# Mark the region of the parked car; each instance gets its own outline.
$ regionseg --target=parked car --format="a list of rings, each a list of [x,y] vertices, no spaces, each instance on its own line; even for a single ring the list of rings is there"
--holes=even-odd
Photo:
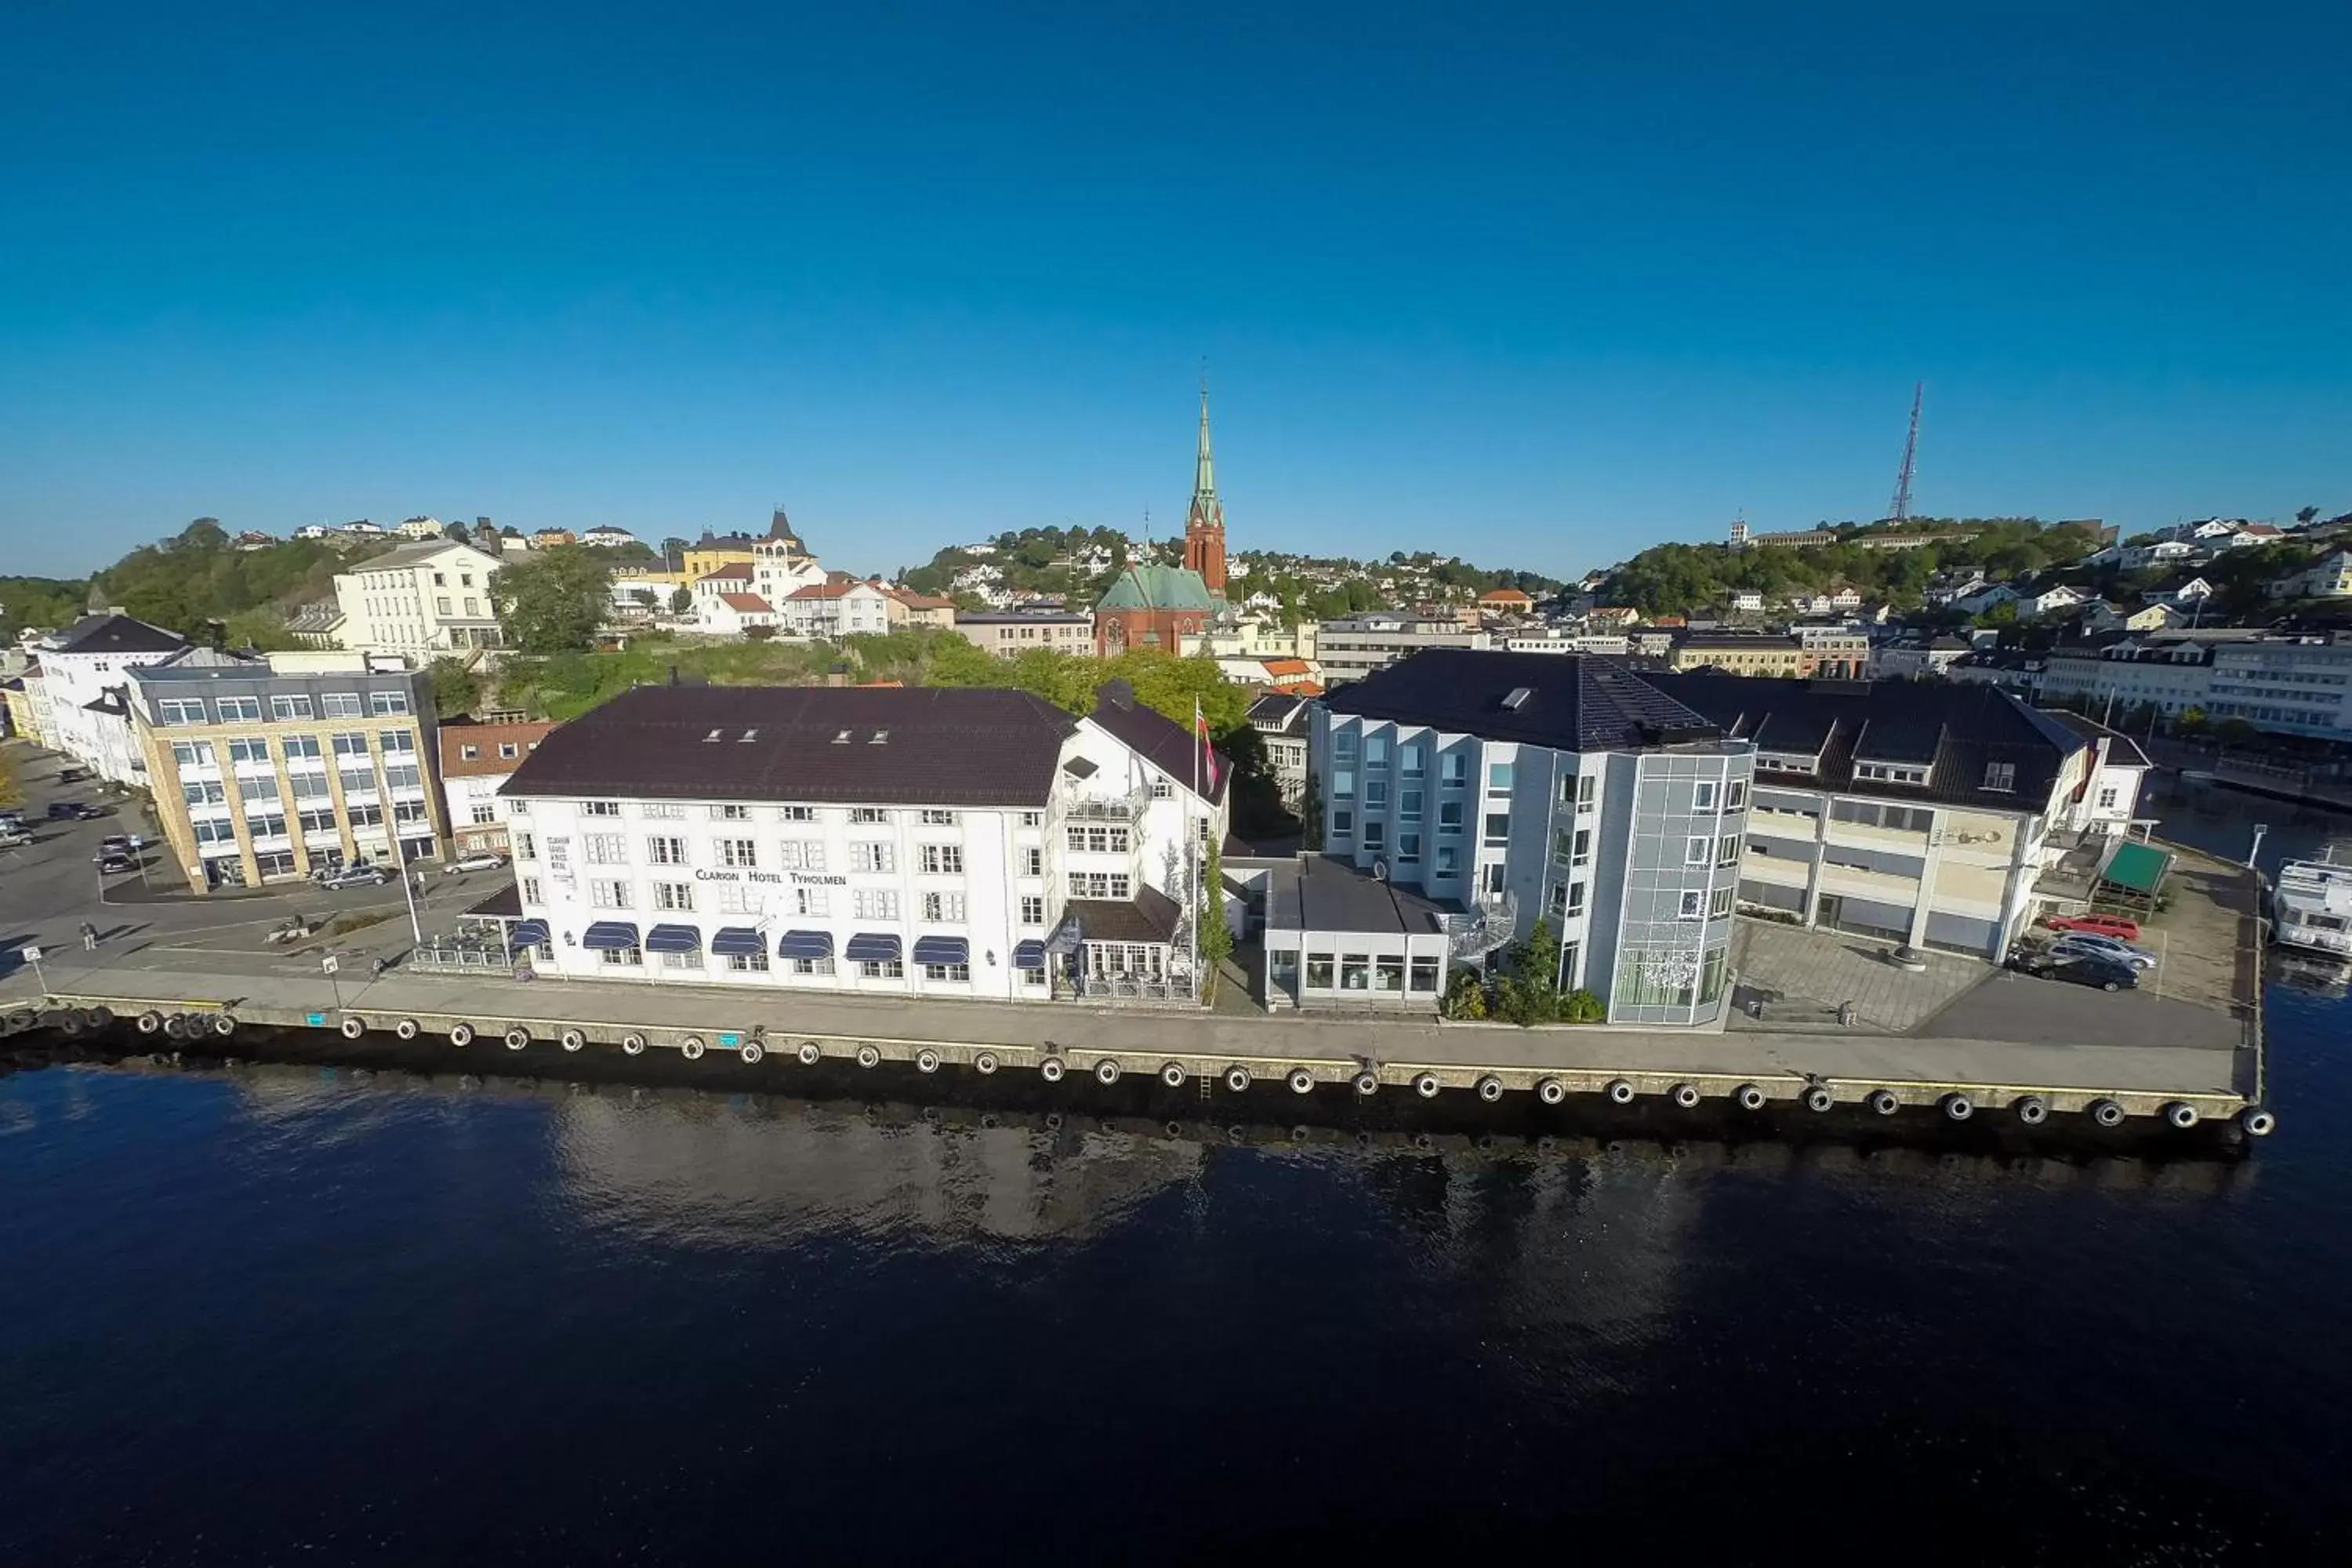
[[[101,874],[122,874],[137,869],[137,862],[126,855],[116,854],[102,856],[98,861],[98,868]]]
[[[2141,929],[2137,921],[2124,916],[2104,914],[2087,914],[2076,916],[2053,917],[2044,922],[2050,931],[2064,933],[2070,932],[2105,936],[2125,942],[2137,942],[2141,938]]]
[[[483,851],[468,854],[447,863],[443,868],[443,874],[463,873],[479,870],[495,870],[507,865],[506,857],[497,852]]]
[[[2126,963],[2141,970],[2153,969],[2157,963],[2156,955],[2112,938],[2084,933],[2070,933],[2059,938],[2050,945],[2053,955],[2096,957]]]
[[[75,802],[51,802],[47,808],[47,816],[51,820],[68,820],[78,816],[81,809]]]
[[[0,827],[0,848],[15,848],[31,846],[36,842],[34,836],[19,827]]]
[[[2140,972],[2135,966],[2110,959],[2089,956],[2063,957],[2047,952],[2021,953],[2011,959],[2012,968],[2040,977],[2088,985],[2111,993],[2137,987]]]
[[[81,820],[99,820],[113,814],[115,808],[110,805],[89,803],[84,803],[73,807],[73,816]]]
[[[56,776],[57,782],[62,784],[82,782],[89,776],[86,770],[77,767],[68,767],[60,770]]]
[[[390,873],[380,868],[372,865],[348,868],[322,879],[320,885],[330,891],[364,886],[379,886],[390,879]]]

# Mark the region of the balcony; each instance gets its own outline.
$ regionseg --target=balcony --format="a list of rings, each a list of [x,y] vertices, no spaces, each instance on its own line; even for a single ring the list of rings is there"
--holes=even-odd
[[[1153,797],[1147,786],[1120,796],[1092,795],[1059,796],[1054,803],[1054,815],[1066,822],[1097,822],[1131,825],[1141,817]]]

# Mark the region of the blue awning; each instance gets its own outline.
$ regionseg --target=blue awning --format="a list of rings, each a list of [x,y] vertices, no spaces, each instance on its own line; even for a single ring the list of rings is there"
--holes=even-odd
[[[764,942],[759,932],[751,928],[720,928],[711,935],[709,951],[717,956],[748,956],[763,953]]]
[[[1021,969],[1043,969],[1046,967],[1045,945],[1042,941],[1025,940],[1015,945],[1013,952],[1013,964]]]
[[[550,930],[545,921],[528,919],[518,922],[513,929],[509,939],[510,949],[515,950],[546,944],[551,939]]]
[[[639,943],[638,929],[633,922],[616,921],[599,921],[591,924],[582,937],[582,946],[590,950],[624,950],[637,947]]]
[[[700,951],[701,936],[698,927],[671,923],[656,925],[646,934],[645,945],[647,951],[655,952],[689,952]]]
[[[829,960],[834,955],[834,940],[829,932],[819,931],[792,931],[784,933],[779,945],[779,956],[787,959]]]
[[[857,933],[850,936],[845,948],[845,956],[850,962],[869,963],[897,962],[901,956],[901,942],[896,935],[882,933]]]
[[[926,936],[917,940],[912,950],[915,963],[926,964],[963,964],[969,963],[969,947],[966,940],[959,937]]]

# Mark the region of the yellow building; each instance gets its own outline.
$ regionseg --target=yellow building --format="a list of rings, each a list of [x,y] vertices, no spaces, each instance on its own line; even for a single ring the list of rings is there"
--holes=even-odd
[[[40,673],[38,664],[32,664],[17,676],[0,684],[0,699],[4,699],[10,721],[10,732],[37,745],[47,747],[47,741],[40,721],[39,707],[36,694],[27,688],[27,680],[39,680]]]
[[[298,880],[316,870],[370,861],[388,866],[400,862],[438,858],[447,846],[428,674],[357,654],[296,653],[274,655],[268,663],[164,666],[130,671],[130,707],[166,846],[194,891]]]
[[[1711,668],[1733,674],[1754,677],[1798,677],[1807,665],[1806,652],[1796,638],[1777,637],[1678,635],[1666,656],[1669,668],[1678,672]]]

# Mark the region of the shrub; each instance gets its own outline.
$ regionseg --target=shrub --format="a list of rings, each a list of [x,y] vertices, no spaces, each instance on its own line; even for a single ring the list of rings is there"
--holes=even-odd
[[[1465,967],[1454,970],[1444,1005],[1444,1013],[1446,1017],[1460,1020],[1476,1020],[1487,1017],[1486,999],[1482,977],[1476,970]]]
[[[1565,1021],[1572,1023],[1593,1023],[1602,1021],[1606,1016],[1606,1007],[1600,998],[1589,990],[1580,988],[1570,992],[1561,1000],[1559,1014]]]

